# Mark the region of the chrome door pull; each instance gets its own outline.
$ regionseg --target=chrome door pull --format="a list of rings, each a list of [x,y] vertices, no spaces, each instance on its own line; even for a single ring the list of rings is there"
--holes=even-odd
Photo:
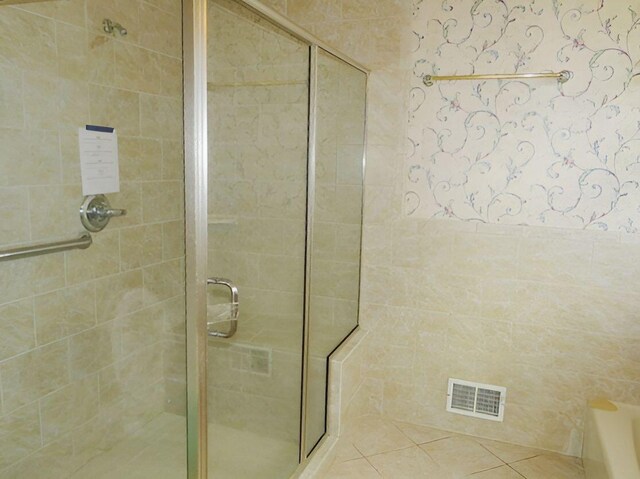
[[[223,285],[229,288],[231,293],[230,314],[229,318],[230,322],[230,327],[227,332],[223,332],[210,329],[210,328],[214,323],[207,322],[207,328],[209,336],[224,338],[230,338],[237,332],[237,324],[239,313],[239,296],[238,289],[232,281],[228,279],[217,277],[212,277],[207,280],[207,285]]]

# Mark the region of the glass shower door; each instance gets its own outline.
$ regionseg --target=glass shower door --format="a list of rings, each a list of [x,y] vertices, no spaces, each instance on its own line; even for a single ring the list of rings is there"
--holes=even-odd
[[[313,238],[310,257],[311,262],[309,284],[309,326],[305,442],[307,456],[325,434],[327,427],[328,363],[331,354],[357,326],[360,283],[360,256],[363,195],[363,159],[365,143],[365,97],[367,77],[365,73],[324,50],[318,49],[315,120],[315,177],[314,213],[310,220]]]
[[[208,104],[209,131],[208,258],[208,320],[209,324],[208,363],[209,477],[243,479],[287,479],[298,466],[299,458],[306,227],[309,47],[235,2],[210,0],[208,4]],[[231,291],[237,287],[240,299],[237,327],[228,319],[236,313]]]

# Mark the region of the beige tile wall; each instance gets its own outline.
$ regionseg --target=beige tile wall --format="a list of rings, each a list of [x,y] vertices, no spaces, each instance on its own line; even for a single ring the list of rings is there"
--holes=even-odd
[[[322,1],[290,0],[269,3],[336,47],[372,68],[369,95],[369,134],[363,265],[362,327],[370,331],[362,370],[363,382],[355,400],[362,412],[379,412],[398,419],[579,455],[586,399],[600,395],[627,402],[640,403],[640,358],[636,344],[640,338],[638,308],[636,259],[640,250],[635,236],[560,229],[461,224],[453,221],[406,220],[402,218],[402,175],[408,114],[409,80],[413,67],[409,55],[419,42],[411,28],[411,2],[387,0],[372,3],[353,0]],[[483,381],[508,387],[508,400],[504,423],[494,423],[445,413],[445,394],[447,377]]]
[[[89,123],[116,127],[120,141],[121,193],[109,195],[114,206],[129,209],[127,217],[114,219],[105,231],[94,235],[94,245],[87,250],[0,263],[0,380],[2,395],[0,414],[0,477],[63,477],[164,411],[167,403],[181,403],[182,389],[165,385],[183,336],[183,210],[181,66],[181,14],[179,1],[61,0],[0,8],[0,246],[73,237],[83,231],[77,212],[82,201],[76,128]],[[125,37],[104,35],[101,24],[104,17],[122,23],[130,33]],[[183,382],[184,371],[173,371],[173,378]]]

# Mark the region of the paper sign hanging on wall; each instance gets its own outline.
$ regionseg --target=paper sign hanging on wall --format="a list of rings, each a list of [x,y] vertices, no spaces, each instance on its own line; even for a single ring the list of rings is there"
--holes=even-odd
[[[83,196],[120,192],[118,149],[117,133],[113,128],[98,126],[89,125],[79,129],[79,142]]]

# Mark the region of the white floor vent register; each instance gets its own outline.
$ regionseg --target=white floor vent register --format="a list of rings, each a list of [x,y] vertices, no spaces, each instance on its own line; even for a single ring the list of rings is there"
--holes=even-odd
[[[464,415],[496,421],[503,421],[504,409],[506,394],[506,388],[498,386],[477,383],[456,379],[450,378],[448,383],[447,404],[447,411]]]

